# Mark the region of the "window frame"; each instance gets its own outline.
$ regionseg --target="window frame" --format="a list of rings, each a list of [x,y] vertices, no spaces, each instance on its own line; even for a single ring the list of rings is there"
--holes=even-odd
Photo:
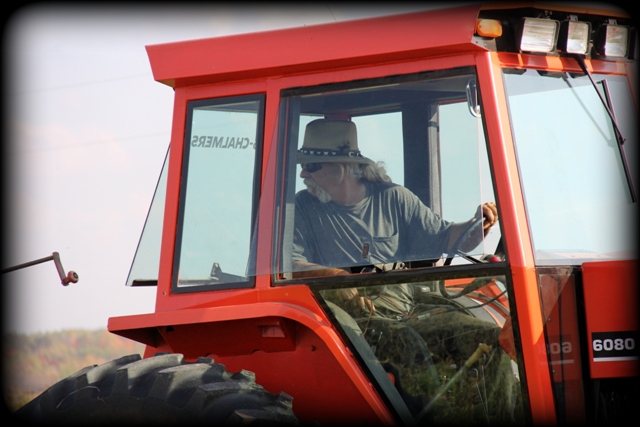
[[[335,284],[364,280],[362,276],[354,275],[339,277],[292,278],[280,267],[288,252],[282,248],[286,241],[284,236],[293,229],[293,225],[285,224],[285,219],[292,222],[292,217],[287,214],[294,209],[293,203],[295,194],[291,195],[291,191],[287,189],[288,183],[297,180],[298,169],[290,167],[287,159],[296,155],[297,145],[291,140],[297,140],[299,132],[300,105],[288,102],[286,98],[303,95],[312,95],[361,88],[365,89],[389,84],[418,82],[438,79],[444,77],[452,77],[472,74],[478,82],[478,71],[475,65],[466,64],[450,68],[416,72],[333,83],[327,82],[316,82],[312,85],[280,89],[280,104],[277,125],[278,140],[273,142],[278,145],[278,182],[276,186],[276,211],[274,228],[275,232],[272,250],[274,256],[271,261],[272,286],[277,286],[303,282],[323,284],[331,282]],[[494,263],[490,266],[469,264],[457,266],[438,267],[438,274],[451,272],[455,275],[458,271],[468,271],[471,275],[475,271],[484,271],[488,268],[503,268],[508,265],[507,261]],[[481,116],[483,134],[488,158],[493,194],[497,197],[494,174],[491,165],[486,123]],[[419,197],[439,215],[442,209],[440,193],[427,199],[431,201],[427,204],[423,197]],[[435,142],[428,147],[430,151],[429,157],[436,155],[439,149],[439,142],[436,129],[431,129],[429,137]],[[428,106],[432,114],[437,114],[438,106],[443,103],[454,102],[462,98],[455,97],[450,99],[441,99]],[[400,108],[395,109],[369,111],[349,116],[354,117],[387,112],[399,112],[405,115],[405,111]],[[430,172],[432,179],[440,180],[440,171],[436,169]],[[409,271],[424,271],[426,267],[419,265]],[[404,163],[411,159],[411,154],[404,153]],[[500,235],[505,235],[500,226]],[[403,146],[407,146],[406,137]],[[405,169],[405,181],[408,176]],[[441,183],[437,183],[437,187],[441,188]],[[431,267],[427,267],[430,271],[434,271]]]
[[[247,265],[255,264],[256,248],[254,244],[256,229],[255,225],[258,215],[262,169],[262,160],[264,148],[264,132],[266,97],[265,93],[255,93],[257,94],[233,95],[216,98],[199,99],[187,101],[184,139],[182,155],[182,169],[180,175],[180,190],[179,194],[175,242],[173,257],[173,268],[171,280],[171,292],[175,294],[201,292],[206,291],[245,288],[255,288],[255,276],[248,273],[243,281],[224,282],[217,284],[205,284],[190,286],[179,286],[179,275],[182,246],[182,236],[184,228],[186,199],[186,189],[188,184],[189,164],[191,145],[193,114],[194,110],[199,107],[232,104],[238,104],[248,102],[257,102],[256,120],[255,151],[253,168],[254,172],[251,197],[250,234],[249,249],[247,255]]]

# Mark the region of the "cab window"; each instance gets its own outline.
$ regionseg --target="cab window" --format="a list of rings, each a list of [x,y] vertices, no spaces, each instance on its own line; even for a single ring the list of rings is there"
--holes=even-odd
[[[284,279],[294,278],[303,270],[305,275],[317,265],[317,275],[323,276],[322,266],[356,273],[376,265],[399,263],[412,267],[418,267],[481,262],[485,255],[495,253],[500,239],[500,227],[493,227],[485,237],[479,228],[470,231],[476,238],[474,246],[448,244],[447,231],[450,223],[469,221],[478,215],[478,208],[482,203],[495,201],[489,166],[480,105],[477,100],[474,68],[463,68],[449,71],[293,89],[283,91],[281,107],[281,137],[284,197],[279,256],[274,267]],[[354,207],[342,207],[339,201],[331,200],[305,208],[307,202],[314,203],[320,199],[304,183],[304,178],[322,187],[331,185],[329,172],[345,173],[335,166],[339,164],[357,164],[374,163],[383,168],[391,183],[398,186],[390,198],[379,201],[378,207],[361,206],[376,213],[354,213]],[[349,122],[355,136],[348,141],[347,161],[341,162],[340,142],[325,141],[308,129],[323,121]],[[310,173],[301,167],[307,163],[321,165],[325,170]],[[377,185],[367,185],[367,194],[371,193]],[[391,225],[379,225],[391,219]],[[403,222],[412,222],[407,228]]]
[[[264,95],[220,99],[191,101],[188,105],[187,126],[185,138],[182,177],[176,245],[174,277],[174,290],[178,291],[251,286],[252,280],[247,271],[250,260],[251,234],[257,206],[256,191],[258,178],[264,104]]]

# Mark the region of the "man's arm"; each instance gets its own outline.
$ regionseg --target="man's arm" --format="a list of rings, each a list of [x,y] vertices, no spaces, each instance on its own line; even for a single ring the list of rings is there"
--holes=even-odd
[[[327,267],[317,264],[305,261],[293,260],[293,268],[292,277],[295,278],[321,277],[346,275],[351,274],[343,269],[339,268]]]
[[[293,260],[293,267],[294,271],[292,274],[294,278],[323,277],[340,276],[352,274],[343,269],[328,267],[305,261],[299,261]],[[335,303],[343,302],[344,303],[354,304],[363,311],[367,307],[371,312],[376,311],[370,299],[365,297],[360,296],[356,288],[343,288],[332,291],[336,299]]]
[[[490,229],[498,220],[498,213],[496,205],[494,202],[487,202],[480,206],[475,217],[468,221],[451,225],[447,248],[451,248],[466,229],[472,225],[475,221],[482,220],[483,235],[478,234],[473,234],[461,245],[460,249],[464,251],[469,251],[473,249],[481,243],[483,236],[486,236]]]

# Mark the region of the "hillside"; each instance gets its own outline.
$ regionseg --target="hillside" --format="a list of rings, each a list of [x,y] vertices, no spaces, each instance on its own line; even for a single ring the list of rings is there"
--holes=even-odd
[[[105,330],[64,330],[66,331],[31,334],[4,334],[3,339],[2,389],[5,404],[9,410],[14,411],[58,381],[87,366],[97,365],[128,354],[141,354],[145,350],[143,345],[110,333]]]

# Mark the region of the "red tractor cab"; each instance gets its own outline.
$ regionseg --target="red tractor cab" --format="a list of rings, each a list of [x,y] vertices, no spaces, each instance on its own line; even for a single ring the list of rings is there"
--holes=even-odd
[[[637,32],[625,11],[577,5],[474,4],[467,6],[265,32],[146,46],[155,79],[176,93],[170,147],[127,284],[157,287],[155,312],[110,318],[109,331],[147,345],[145,354],[86,370],[72,379],[74,394],[57,389],[27,405],[41,420],[99,411],[97,401],[116,402],[143,420],[153,414],[167,419],[208,421],[276,420],[285,423],[393,425],[454,424],[575,424],[626,420],[638,398],[637,235],[637,147]],[[328,193],[347,180],[363,191],[348,203],[332,194],[324,201],[318,187]],[[102,383],[100,392],[82,389]]]

